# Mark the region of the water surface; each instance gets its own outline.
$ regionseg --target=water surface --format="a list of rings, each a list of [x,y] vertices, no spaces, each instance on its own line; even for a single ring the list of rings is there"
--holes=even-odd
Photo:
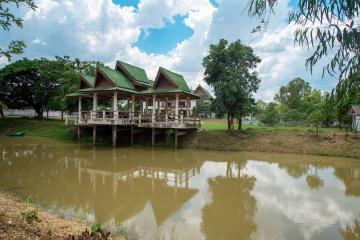
[[[0,187],[36,197],[51,209],[56,209],[67,217],[74,217],[102,223],[115,231],[125,228],[133,239],[201,239],[218,240],[253,239],[342,239],[345,235],[352,239],[357,239],[353,229],[356,220],[360,220],[360,160],[300,155],[182,150],[156,149],[138,147],[128,148],[93,147],[85,144],[81,145],[44,138],[2,138],[0,140]]]

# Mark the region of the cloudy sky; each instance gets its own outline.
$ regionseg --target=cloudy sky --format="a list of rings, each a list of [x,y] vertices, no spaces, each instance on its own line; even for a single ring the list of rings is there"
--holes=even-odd
[[[203,76],[202,58],[208,53],[209,44],[216,43],[221,37],[233,42],[238,39],[254,48],[255,53],[263,60],[258,68],[262,82],[259,90],[256,94],[256,98],[271,101],[279,87],[295,77],[301,77],[310,82],[313,87],[325,90],[332,90],[337,80],[327,75],[322,78],[322,68],[326,58],[316,66],[312,74],[305,69],[305,59],[311,54],[308,50],[295,46],[293,42],[293,33],[297,26],[287,24],[287,14],[295,5],[296,0],[280,0],[276,10],[276,15],[272,17],[267,30],[260,33],[251,33],[252,29],[259,24],[259,19],[248,17],[246,9],[249,0],[114,0],[36,0],[38,8],[35,12],[24,8],[17,10],[17,14],[25,19],[23,29],[12,28],[10,32],[0,32],[0,47],[5,47],[11,39],[23,39],[27,45],[26,52],[19,57],[35,58],[44,57],[52,58],[56,55],[65,55],[86,60],[99,60],[110,66],[114,66],[116,60],[119,59],[145,68],[150,78],[154,78],[158,67],[162,66],[183,74],[190,86],[194,88],[199,84],[205,85],[202,80]],[[6,64],[6,60],[0,57],[0,66]]]

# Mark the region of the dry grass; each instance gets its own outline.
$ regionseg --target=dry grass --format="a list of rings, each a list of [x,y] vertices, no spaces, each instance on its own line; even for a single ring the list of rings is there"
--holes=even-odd
[[[24,215],[29,212],[35,209],[31,204],[19,202],[14,198],[4,193],[0,193],[0,239],[50,239],[48,240],[57,239],[65,239],[70,234],[80,234],[86,230],[87,226],[79,222],[66,220],[62,219],[57,216],[38,210],[36,214],[37,219],[33,221],[29,221]]]

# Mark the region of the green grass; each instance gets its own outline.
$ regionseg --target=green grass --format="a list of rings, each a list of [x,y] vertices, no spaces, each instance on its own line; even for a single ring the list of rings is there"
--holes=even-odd
[[[10,118],[0,118],[0,134],[5,135],[10,132],[19,131],[25,132],[26,136],[32,136],[47,137],[63,139],[75,139],[76,135],[75,126],[65,126],[64,121],[58,120],[40,120],[25,118],[18,118],[12,117]]]
[[[246,133],[251,133],[251,131],[267,133],[276,132],[295,132],[302,133],[315,132],[315,128],[306,126],[275,126],[253,125],[248,125],[248,124],[242,126],[243,131],[248,132]],[[227,123],[226,119],[205,119],[201,121],[202,125],[201,127],[203,130],[218,131],[227,130]],[[338,128],[321,128],[319,131],[320,133],[329,134],[341,132]],[[237,124],[234,125],[235,129],[237,129]]]

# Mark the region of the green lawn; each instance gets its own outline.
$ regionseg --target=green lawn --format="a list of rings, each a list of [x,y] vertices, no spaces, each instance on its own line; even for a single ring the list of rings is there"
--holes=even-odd
[[[316,128],[304,126],[275,126],[253,125],[243,125],[243,130],[246,131],[257,130],[258,132],[260,131],[265,133],[278,132],[278,131],[283,132],[297,132],[301,133],[310,132],[314,132]],[[227,120],[225,119],[203,119],[201,123],[202,123],[202,129],[206,130],[210,130],[214,131],[219,130],[227,130]],[[321,128],[319,132],[328,134],[341,132],[342,131],[337,128]],[[235,129],[237,129],[237,124],[235,124]]]
[[[74,139],[76,136],[75,126],[65,126],[64,121],[58,120],[40,120],[25,118],[9,117],[11,118],[0,118],[0,134],[3,135],[15,131],[20,131],[25,132],[26,136],[31,136],[50,137],[64,139]]]

